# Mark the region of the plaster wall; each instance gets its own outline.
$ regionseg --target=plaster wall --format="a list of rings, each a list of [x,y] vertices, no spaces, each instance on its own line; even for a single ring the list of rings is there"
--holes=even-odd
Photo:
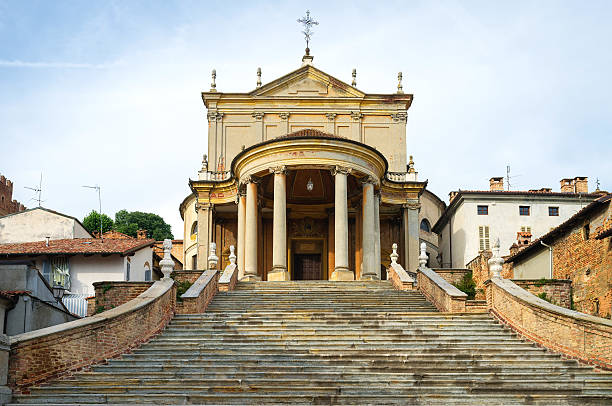
[[[145,265],[147,262],[152,273],[153,257],[153,249],[150,247],[145,247],[135,252],[134,256],[129,256],[124,257],[124,269],[126,269],[125,279],[124,280],[128,281],[127,274],[127,262],[129,258],[130,264],[130,276],[129,281],[145,281]]]
[[[100,281],[121,281],[125,280],[125,258],[118,255],[113,255],[105,257],[95,255],[90,257],[79,256],[69,257],[70,264],[71,286],[70,293],[93,295],[95,291],[92,283]]]
[[[514,279],[533,279],[550,278],[550,256],[548,248],[543,247],[547,249],[538,252],[526,261],[514,265]]]
[[[183,260],[183,269],[188,270],[193,270],[193,257],[197,255],[197,226],[196,229],[196,234],[191,233],[193,226],[197,220],[197,214],[195,210],[195,196],[191,195],[189,199],[187,200],[183,214],[184,222],[184,232],[183,245],[184,249]]]
[[[78,222],[71,218],[60,215],[41,209],[30,210],[0,218],[0,244],[5,243],[15,243],[35,241],[44,241],[47,236],[53,239],[91,238],[91,236]]]

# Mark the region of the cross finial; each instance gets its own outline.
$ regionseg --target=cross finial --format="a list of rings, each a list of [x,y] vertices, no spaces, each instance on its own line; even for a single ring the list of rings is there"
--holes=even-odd
[[[261,69],[259,66],[257,69],[257,82],[256,86],[257,88],[261,87],[262,84],[261,79]]]
[[[596,191],[599,191],[600,189],[600,182],[599,178],[596,178]]]
[[[355,67],[352,71],[352,84],[350,84],[354,87],[356,87],[357,83],[356,82],[356,77],[357,75]]]
[[[307,9],[305,17],[299,18],[296,22],[303,24],[304,28],[302,32],[304,34],[306,42],[306,55],[310,55],[309,42],[311,38],[314,33],[311,29],[311,26],[320,24],[310,16],[310,11]]]
[[[402,77],[402,72],[398,72],[398,80],[397,93],[399,94],[403,94]]]
[[[213,69],[211,75],[212,79],[211,83],[211,87],[210,91],[212,92],[216,92],[216,69]]]

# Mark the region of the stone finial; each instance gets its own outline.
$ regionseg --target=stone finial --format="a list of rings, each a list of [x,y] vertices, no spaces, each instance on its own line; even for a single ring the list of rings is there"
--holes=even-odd
[[[235,253],[235,247],[234,245],[230,245],[230,254],[228,258],[231,264],[235,265],[237,257]]]
[[[397,93],[399,94],[403,94],[402,77],[402,72],[398,72],[398,80]]]
[[[421,269],[425,269],[428,260],[428,256],[426,252],[426,244],[427,243],[423,242],[420,245],[420,254],[418,258],[419,262],[419,268]]]
[[[408,173],[415,173],[415,171],[413,157],[412,155],[409,156]]]
[[[396,264],[399,257],[397,250],[398,246],[397,243],[393,243],[392,246],[392,252],[390,255],[391,262],[392,264]]]
[[[501,278],[501,272],[503,268],[502,266],[504,261],[500,254],[500,241],[498,237],[493,246],[492,253],[492,257],[488,261],[489,268],[490,272],[490,278]]]
[[[257,83],[256,87],[258,88],[262,86],[261,77],[262,72],[260,67],[258,67],[257,70]]]
[[[170,279],[170,276],[174,269],[175,264],[171,257],[172,241],[171,239],[165,239],[163,242],[164,258],[160,261],[161,271],[163,275],[163,279]]]
[[[213,92],[217,91],[216,90],[216,69],[214,69],[213,68],[211,77],[212,75],[211,87],[210,91]]]
[[[208,260],[208,269],[217,269],[217,267],[219,259],[216,254],[216,243],[212,241],[209,245],[209,249],[210,253],[207,260]]]
[[[207,154],[205,154],[203,155],[202,164],[202,171],[208,171],[208,163]]]
[[[355,67],[352,71],[352,81],[351,85],[354,87],[358,86],[357,85],[356,78],[357,75]]]

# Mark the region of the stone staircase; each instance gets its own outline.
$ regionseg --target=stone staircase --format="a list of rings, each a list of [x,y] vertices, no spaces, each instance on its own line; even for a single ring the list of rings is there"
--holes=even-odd
[[[394,291],[388,282],[318,282],[279,282],[239,283],[235,291],[218,294],[205,314],[175,316],[164,332],[135,351],[85,372],[32,389],[31,394],[16,396],[13,402],[35,404],[137,403],[154,404],[360,404],[420,404],[433,405],[466,404],[480,405],[533,404],[555,405],[612,404],[612,374],[599,373],[519,339],[486,314],[441,314],[417,292]]]

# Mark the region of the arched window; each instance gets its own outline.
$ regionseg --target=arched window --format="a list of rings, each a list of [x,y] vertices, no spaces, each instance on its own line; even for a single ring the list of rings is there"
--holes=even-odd
[[[152,279],[152,275],[149,262],[147,260],[144,265],[144,277],[145,281],[151,281]]]
[[[423,219],[420,224],[420,229],[427,232],[431,232],[431,226],[428,220],[427,219]]]
[[[190,236],[192,240],[195,240],[197,236],[197,232],[198,224],[196,220],[192,225],[191,230]]]

